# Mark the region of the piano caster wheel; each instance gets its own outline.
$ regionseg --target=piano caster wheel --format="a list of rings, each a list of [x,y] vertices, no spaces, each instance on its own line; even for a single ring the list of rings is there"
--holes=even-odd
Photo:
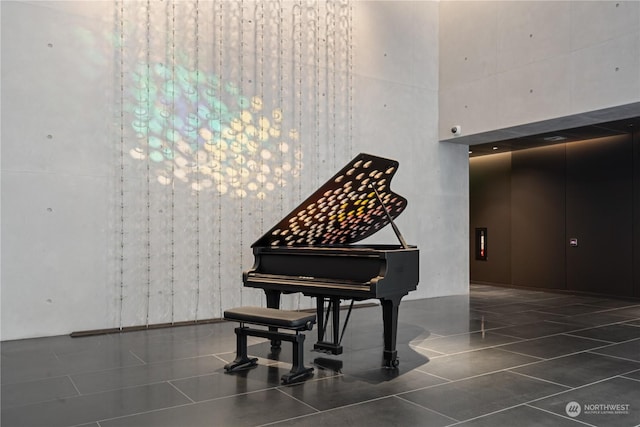
[[[396,369],[399,365],[399,359],[395,358],[397,359],[389,360],[385,360],[383,367],[389,369]]]

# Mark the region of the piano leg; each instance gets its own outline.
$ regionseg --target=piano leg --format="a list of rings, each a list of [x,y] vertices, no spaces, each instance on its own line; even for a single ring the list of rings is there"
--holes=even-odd
[[[270,308],[279,309],[280,307],[280,303],[281,291],[266,289],[264,289],[264,290],[266,297],[267,303],[267,307]]]
[[[266,293],[267,307],[269,308],[280,309],[280,303],[281,291],[264,289],[265,295]],[[271,350],[279,351],[281,347],[281,340],[271,340]],[[269,327],[269,331],[277,332],[278,328],[274,327]]]
[[[396,347],[399,305],[403,295],[399,296],[392,296],[389,298],[380,298],[383,312],[384,336],[384,352],[383,367],[388,368],[396,368],[399,364]]]

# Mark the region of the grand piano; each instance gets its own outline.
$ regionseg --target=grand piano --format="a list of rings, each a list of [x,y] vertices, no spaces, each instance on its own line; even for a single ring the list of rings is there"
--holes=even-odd
[[[264,289],[269,308],[279,308],[281,293],[299,293],[316,298],[318,340],[313,349],[335,355],[343,353],[342,340],[355,300],[379,299],[382,309],[384,332],[383,367],[394,368],[398,366],[396,343],[399,305],[402,298],[417,287],[419,276],[419,250],[414,246],[408,246],[393,220],[404,210],[407,204],[406,199],[390,190],[390,183],[399,166],[397,161],[362,153],[357,156],[334,176],[252,245],[255,261],[251,269],[243,273],[244,286]],[[400,243],[384,245],[357,245],[353,243],[367,238],[390,223]],[[340,324],[341,302],[351,300],[341,331]]]

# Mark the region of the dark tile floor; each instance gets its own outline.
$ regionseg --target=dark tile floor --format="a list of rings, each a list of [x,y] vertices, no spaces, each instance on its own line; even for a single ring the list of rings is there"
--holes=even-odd
[[[469,296],[455,296],[402,302],[397,341],[400,361],[398,370],[381,370],[382,324],[380,307],[372,306],[355,309],[343,341],[345,352],[338,357],[311,352],[315,331],[307,334],[306,364],[315,366],[315,376],[300,385],[280,386],[279,377],[290,369],[290,344],[284,342],[282,352],[273,355],[266,340],[251,338],[248,351],[261,359],[258,368],[236,374],[223,374],[223,365],[235,357],[234,324],[225,322],[80,338],[63,336],[1,343],[1,426],[104,426],[308,426],[326,425],[381,426],[636,426],[640,424],[640,302],[471,285]]]

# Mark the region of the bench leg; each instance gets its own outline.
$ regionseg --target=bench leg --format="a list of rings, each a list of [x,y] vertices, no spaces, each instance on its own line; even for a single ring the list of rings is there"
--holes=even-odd
[[[258,358],[249,358],[247,354],[247,335],[245,330],[246,328],[241,326],[236,328],[235,329],[237,340],[236,357],[234,361],[224,366],[225,372],[233,372],[248,369],[257,366]]]
[[[304,365],[304,346],[305,334],[297,334],[292,340],[293,350],[293,362],[291,371],[281,377],[282,384],[286,384],[285,385],[304,380],[313,375],[314,368],[306,368]]]

